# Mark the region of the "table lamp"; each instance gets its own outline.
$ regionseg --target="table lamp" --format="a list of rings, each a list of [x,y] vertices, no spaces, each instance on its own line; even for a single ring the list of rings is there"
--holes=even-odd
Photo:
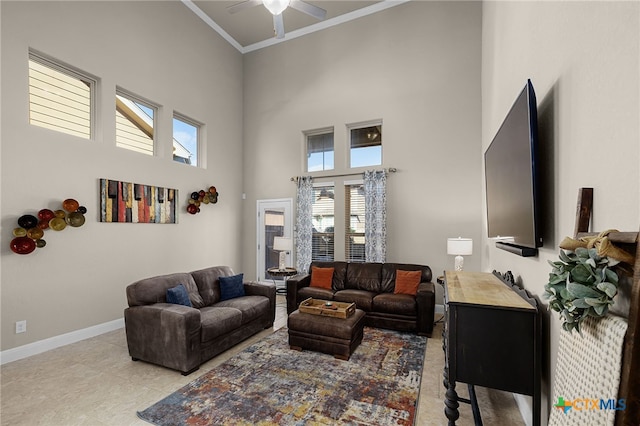
[[[290,251],[293,247],[291,238],[281,237],[274,237],[274,241],[273,250],[280,251],[279,258],[279,270],[285,270],[285,266],[286,252]]]
[[[473,240],[470,238],[465,238],[460,237],[456,238],[448,238],[447,243],[447,255],[455,255],[455,271],[463,271],[463,264],[464,260],[463,255],[471,255],[473,248]]]

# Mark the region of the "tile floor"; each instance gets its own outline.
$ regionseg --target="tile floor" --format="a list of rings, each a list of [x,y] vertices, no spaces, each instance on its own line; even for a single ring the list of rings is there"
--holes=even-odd
[[[272,331],[266,330],[202,365],[198,371],[186,377],[174,371],[142,362],[133,362],[128,355],[124,328],[1,366],[0,425],[52,425],[56,426],[87,425],[93,426],[110,425],[149,425],[136,417],[136,411],[144,409],[221,363]],[[442,383],[442,372],[444,361],[441,338],[442,324],[437,324],[433,337],[428,341],[416,425],[447,425],[443,412],[444,389]],[[477,388],[477,394],[484,424],[517,426],[524,424],[512,395],[504,392]],[[286,325],[286,304],[283,296],[278,296],[277,317],[274,330]],[[473,425],[473,419],[469,404],[461,404],[458,425]],[[466,386],[458,385],[461,396],[465,397]]]

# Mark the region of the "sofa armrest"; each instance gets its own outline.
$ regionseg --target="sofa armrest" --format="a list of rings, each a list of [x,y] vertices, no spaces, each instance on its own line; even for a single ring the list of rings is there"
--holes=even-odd
[[[200,310],[182,305],[163,303],[155,304],[129,307],[125,309],[124,314],[127,342],[130,356],[135,360],[143,360],[181,371],[184,375],[198,368],[200,364],[200,339],[201,321]]]
[[[289,314],[296,310],[298,307],[296,302],[297,298],[297,294],[298,290],[304,287],[308,287],[311,282],[311,274],[299,274],[290,278],[286,281],[287,289],[286,287],[287,310],[287,314]]]
[[[426,335],[430,337],[433,331],[435,308],[435,285],[431,282],[420,282],[416,296],[417,308],[417,334]]]
[[[267,283],[261,283],[254,281],[244,282],[245,295],[256,295],[263,296],[268,298],[270,302],[270,317],[272,324],[275,320],[276,308],[276,288],[275,284]]]

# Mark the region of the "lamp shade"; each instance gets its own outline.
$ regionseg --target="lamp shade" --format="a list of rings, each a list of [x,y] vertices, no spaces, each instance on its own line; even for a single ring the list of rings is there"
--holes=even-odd
[[[293,247],[291,238],[281,237],[274,237],[274,242],[273,249],[277,251],[288,251],[292,250]]]
[[[473,250],[473,240],[470,238],[465,238],[460,237],[456,238],[448,238],[447,243],[447,255],[471,255]]]
[[[291,0],[262,0],[265,7],[270,12],[274,15],[278,15],[282,13],[288,6]]]

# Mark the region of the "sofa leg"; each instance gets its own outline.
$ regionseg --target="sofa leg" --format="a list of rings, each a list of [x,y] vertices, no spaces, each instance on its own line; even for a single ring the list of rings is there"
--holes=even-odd
[[[132,361],[139,361],[139,358],[133,357],[132,356]]]
[[[199,369],[199,366],[196,366],[196,367],[190,370],[185,372],[181,372],[182,375],[185,376],[189,375]]]

